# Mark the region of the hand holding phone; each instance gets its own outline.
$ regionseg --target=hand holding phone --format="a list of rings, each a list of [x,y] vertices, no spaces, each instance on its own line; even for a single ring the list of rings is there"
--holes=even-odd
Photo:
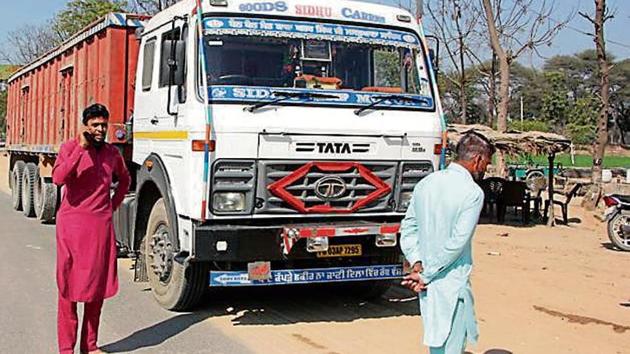
[[[79,142],[80,146],[84,149],[87,149],[92,143],[93,139],[91,135],[86,131],[85,131],[81,133],[79,137]]]

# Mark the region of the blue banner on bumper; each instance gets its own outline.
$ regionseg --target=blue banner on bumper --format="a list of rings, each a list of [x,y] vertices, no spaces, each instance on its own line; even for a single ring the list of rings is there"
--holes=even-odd
[[[402,265],[380,265],[376,266],[368,266],[333,268],[303,269],[281,270],[271,270],[271,279],[267,280],[249,280],[247,271],[214,271],[210,272],[210,277],[209,286],[214,287],[256,286],[284,285],[356,281],[397,279],[402,277],[403,270]]]

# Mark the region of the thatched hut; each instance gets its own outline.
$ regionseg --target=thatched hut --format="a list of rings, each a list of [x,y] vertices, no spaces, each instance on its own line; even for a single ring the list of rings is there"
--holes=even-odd
[[[469,132],[474,132],[482,135],[492,143],[497,149],[508,155],[515,156],[524,154],[541,155],[547,155],[549,163],[548,193],[551,200],[554,192],[553,185],[553,172],[554,162],[556,154],[570,149],[571,145],[571,141],[567,138],[558,134],[534,131],[526,132],[513,131],[502,133],[482,125],[465,125],[453,124],[448,126],[448,134],[449,144],[453,149],[462,137]],[[553,207],[551,207],[549,217],[548,226],[554,225],[554,216]]]

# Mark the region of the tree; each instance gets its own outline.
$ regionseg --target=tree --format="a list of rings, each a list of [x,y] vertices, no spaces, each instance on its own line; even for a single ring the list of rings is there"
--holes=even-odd
[[[70,0],[66,5],[65,9],[59,12],[55,17],[53,23],[53,28],[59,37],[64,40],[70,37],[96,20],[111,12],[124,12],[127,8],[127,2],[123,0]]]
[[[591,144],[595,138],[596,128],[596,118],[598,114],[599,102],[595,96],[591,95],[590,97],[582,97],[577,99],[572,107],[568,116],[568,123],[566,127],[566,131],[573,143],[583,145]]]
[[[60,44],[61,38],[52,31],[50,23],[42,25],[25,25],[9,32],[6,38],[4,46],[0,53],[0,61],[16,65],[22,65],[32,61],[50,50]]]
[[[570,104],[568,97],[567,98],[568,91],[563,73],[556,71],[551,71],[544,74],[546,81],[546,86],[542,106],[542,119],[549,123],[558,131],[562,131],[567,122],[569,114]]]
[[[467,92],[469,90],[467,70],[467,63],[468,39],[473,33],[475,28],[477,27],[478,19],[471,3],[459,0],[436,0],[431,2],[427,2],[427,9],[431,19],[432,27],[432,32],[439,38],[442,43],[448,58],[452,72],[444,77],[459,90],[457,95],[459,104],[458,111],[459,120],[463,124],[467,124],[467,110],[469,105],[468,100],[469,96]]]
[[[615,62],[610,71],[610,85],[611,89],[610,104],[610,110],[612,117],[612,124],[609,133],[611,144],[615,143],[627,145],[629,143],[625,138],[625,133],[630,131],[630,59],[626,59],[618,62]]]
[[[481,0],[486,21],[490,44],[498,60],[500,77],[497,128],[500,132],[506,131],[510,102],[510,72],[511,66],[518,57],[528,51],[536,52],[539,46],[551,44],[554,37],[567,21],[553,22],[550,17],[554,7],[554,0],[549,6],[547,1],[542,1],[537,9],[533,9],[538,1],[532,0],[516,0],[509,6],[502,0]],[[506,167],[504,157],[500,152],[497,156],[497,169],[500,174],[505,174]]]
[[[604,26],[607,21],[614,17],[607,9],[605,0],[594,0],[595,6],[595,18],[585,13],[580,12],[581,16],[591,22],[594,28],[594,41],[596,49],[599,69],[600,89],[599,95],[600,101],[600,110],[596,128],[596,137],[593,143],[593,154],[592,181],[595,185],[601,182],[603,161],[608,138],[609,109],[610,105],[609,78],[610,69],[605,48]],[[595,208],[596,200],[594,204],[586,206]]]
[[[514,99],[510,100],[509,114],[512,118],[520,117],[521,111],[521,98],[523,103],[523,112],[524,120],[541,118],[544,94],[545,90],[545,75],[535,68],[527,67],[517,62],[512,64],[510,83],[510,89],[511,95]]]
[[[132,9],[133,11],[144,14],[152,15],[161,11],[182,0],[133,0]]]

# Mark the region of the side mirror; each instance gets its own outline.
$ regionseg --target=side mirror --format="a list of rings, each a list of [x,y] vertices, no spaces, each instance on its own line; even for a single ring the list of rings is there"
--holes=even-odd
[[[181,86],[185,84],[185,66],[186,54],[185,41],[181,40],[170,40],[163,43],[163,50],[170,53],[169,59],[167,61],[168,70],[163,71],[168,72],[169,76],[168,83],[169,81],[169,86]]]
[[[428,52],[428,54],[431,61],[432,66],[436,76],[439,71],[439,51],[440,43],[438,38],[430,35],[431,36],[426,36],[429,54]]]

